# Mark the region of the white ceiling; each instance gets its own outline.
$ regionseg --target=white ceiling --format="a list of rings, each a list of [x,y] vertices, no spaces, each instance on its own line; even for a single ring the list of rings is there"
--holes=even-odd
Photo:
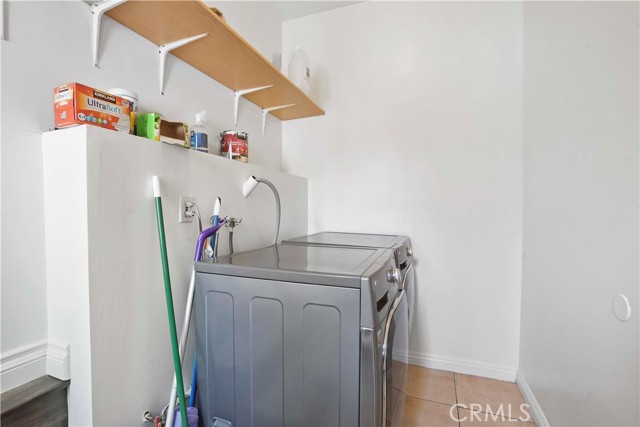
[[[267,0],[249,1],[216,1],[209,0],[205,1],[208,5],[218,7],[224,14],[225,8],[235,10],[240,2],[243,8],[250,7],[256,12],[261,11],[265,17],[278,19],[281,23],[285,21],[302,17],[359,3],[362,1],[271,1]]]

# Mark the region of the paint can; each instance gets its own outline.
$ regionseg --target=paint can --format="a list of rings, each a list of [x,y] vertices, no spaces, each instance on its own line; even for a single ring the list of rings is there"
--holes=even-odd
[[[248,153],[249,149],[248,144],[248,134],[244,132],[232,130],[228,130],[220,133],[220,155],[229,158],[246,163],[248,162]]]

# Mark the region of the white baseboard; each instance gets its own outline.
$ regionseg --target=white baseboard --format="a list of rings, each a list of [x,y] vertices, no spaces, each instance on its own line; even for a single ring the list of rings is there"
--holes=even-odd
[[[69,363],[69,345],[61,341],[54,339],[48,341],[43,340],[22,346],[8,351],[0,355],[0,392],[3,393],[14,388],[48,374],[59,379],[66,380],[70,378]]]
[[[521,393],[525,401],[529,406],[530,412],[537,426],[538,427],[549,427],[550,425],[545,416],[540,405],[539,404],[527,382],[524,376],[520,370],[517,370],[516,382]]]
[[[61,380],[70,380],[70,344],[55,338],[50,338],[47,345],[46,366],[47,374]]]
[[[409,351],[408,360],[410,364],[421,366],[433,369],[444,370],[462,374],[472,375],[500,380],[507,381],[515,381],[517,369],[516,367],[498,365],[489,363],[470,360],[446,357],[424,353],[413,352]]]
[[[22,346],[8,351],[0,355],[0,371],[1,393],[5,392],[42,376],[46,374],[46,361],[47,343],[44,339],[37,342]]]

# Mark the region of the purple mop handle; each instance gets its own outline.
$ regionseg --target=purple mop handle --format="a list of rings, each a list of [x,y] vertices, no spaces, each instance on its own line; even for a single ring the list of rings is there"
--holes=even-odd
[[[208,228],[202,231],[199,236],[195,253],[194,262],[199,262],[202,256],[203,249],[206,239],[215,234],[224,224],[224,219],[221,219],[217,225]]]

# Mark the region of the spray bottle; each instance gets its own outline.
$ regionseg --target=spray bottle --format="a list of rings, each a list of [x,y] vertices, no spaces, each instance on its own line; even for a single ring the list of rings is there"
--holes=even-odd
[[[202,111],[196,114],[195,119],[195,123],[190,133],[190,145],[192,149],[202,152],[208,153],[208,140],[207,131],[204,125],[205,121],[206,112]]]

